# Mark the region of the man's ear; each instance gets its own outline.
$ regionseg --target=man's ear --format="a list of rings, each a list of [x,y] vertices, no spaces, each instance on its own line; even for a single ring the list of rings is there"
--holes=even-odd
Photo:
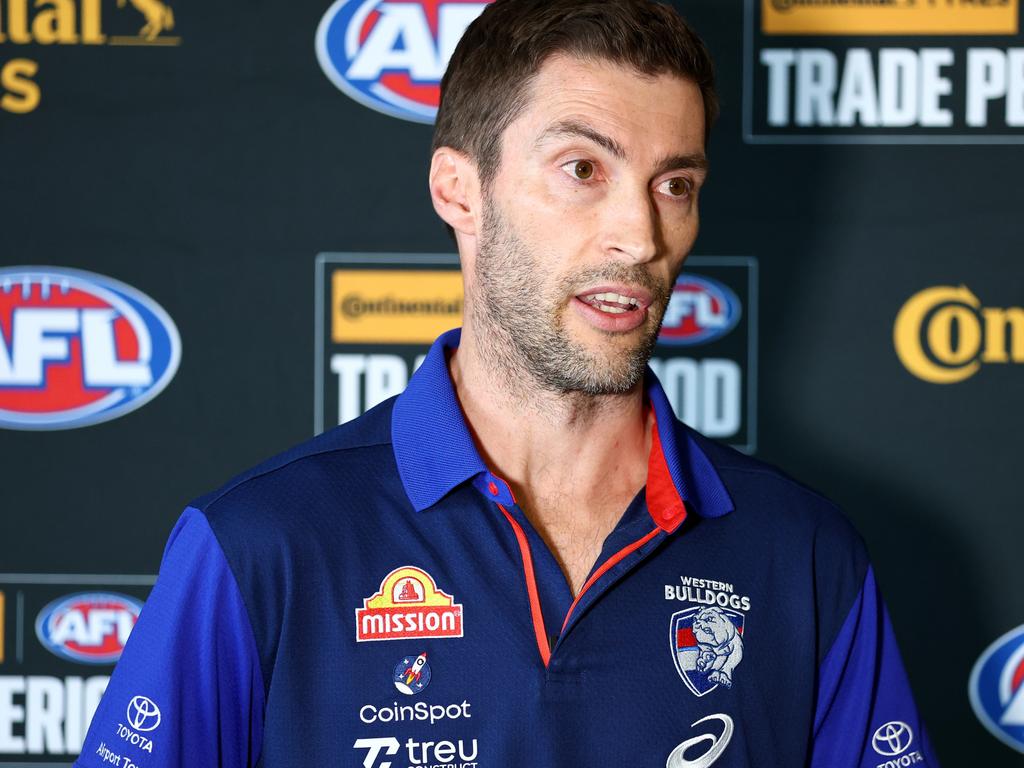
[[[479,181],[476,166],[465,154],[449,147],[440,147],[434,152],[429,173],[429,190],[434,208],[440,218],[456,231],[466,235],[475,236],[477,231],[476,217],[480,206]]]

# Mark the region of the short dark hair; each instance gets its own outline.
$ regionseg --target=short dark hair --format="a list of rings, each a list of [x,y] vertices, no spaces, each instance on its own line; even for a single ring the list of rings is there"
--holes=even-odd
[[[674,8],[649,0],[496,0],[469,26],[455,49],[441,83],[441,96],[431,151],[445,145],[465,153],[477,164],[482,186],[488,188],[500,166],[501,136],[527,105],[529,86],[546,59],[560,53],[587,60],[600,60],[628,66],[645,75],[674,74],[694,82],[701,90],[705,120],[705,143],[718,112],[712,60],[703,42]]]

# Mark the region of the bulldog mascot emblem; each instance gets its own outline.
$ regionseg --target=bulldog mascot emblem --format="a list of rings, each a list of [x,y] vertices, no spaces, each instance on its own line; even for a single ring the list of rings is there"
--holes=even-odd
[[[734,674],[744,655],[744,614],[733,609],[711,606],[690,608],[673,614],[670,625],[673,658],[676,668],[687,687],[697,696],[704,696],[720,685],[726,688],[733,688]]]

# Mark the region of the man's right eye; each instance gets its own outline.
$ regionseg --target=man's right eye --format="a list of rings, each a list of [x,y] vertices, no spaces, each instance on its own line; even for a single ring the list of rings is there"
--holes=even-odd
[[[583,181],[589,180],[594,175],[596,170],[594,165],[591,161],[583,160],[576,160],[564,164],[561,168],[576,179]]]

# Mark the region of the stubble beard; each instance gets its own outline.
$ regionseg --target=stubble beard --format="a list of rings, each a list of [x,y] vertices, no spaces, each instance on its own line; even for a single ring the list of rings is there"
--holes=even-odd
[[[474,271],[475,290],[469,301],[471,318],[480,333],[481,354],[518,390],[529,380],[544,390],[558,394],[578,393],[587,396],[620,395],[631,391],[641,379],[654,348],[670,289],[640,265],[613,264],[581,271],[545,288],[541,281],[541,257],[520,238],[489,194],[485,194],[483,219]],[[595,352],[572,340],[565,326],[566,300],[587,287],[603,283],[620,283],[647,288],[654,297],[648,311],[655,322],[647,321],[635,344],[629,347],[609,343],[608,353]]]

